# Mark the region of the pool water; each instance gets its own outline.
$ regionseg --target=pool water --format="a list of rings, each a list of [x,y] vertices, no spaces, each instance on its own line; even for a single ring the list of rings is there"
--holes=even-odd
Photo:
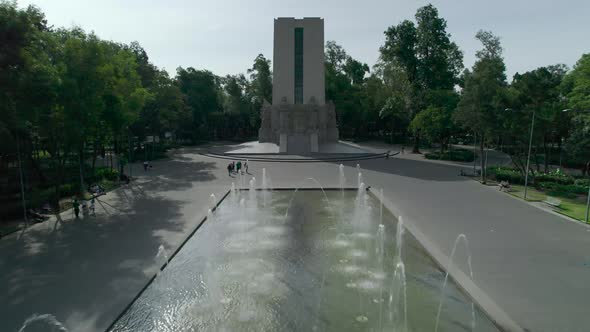
[[[396,218],[369,193],[353,191],[291,190],[259,191],[235,191],[227,196],[218,208],[114,325],[111,331],[434,331],[444,275],[417,241],[406,231],[402,237],[401,256],[396,247]],[[475,322],[473,318],[471,300],[462,293],[452,281],[445,290],[438,331],[478,331],[498,331],[488,318],[475,306]]]

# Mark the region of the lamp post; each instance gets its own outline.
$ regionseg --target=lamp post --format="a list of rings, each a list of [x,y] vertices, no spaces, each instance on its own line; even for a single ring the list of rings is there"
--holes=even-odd
[[[589,222],[590,206],[590,181],[589,183],[589,188],[588,193],[586,210],[585,217],[585,222],[587,223]],[[590,110],[579,110],[565,109],[561,112],[567,112],[586,113],[590,113]]]
[[[478,133],[474,132],[474,148],[473,152],[474,156],[473,173],[474,177],[476,176],[476,168],[477,150],[477,145],[476,147],[477,141],[477,134]]]
[[[528,182],[528,178],[530,162],[530,159],[532,144],[533,135],[535,118],[536,113],[534,110],[532,113],[532,119],[531,123],[530,136],[529,143],[527,160],[525,172],[525,181],[524,196],[525,202],[527,198]],[[516,111],[514,110],[506,107],[505,111]]]

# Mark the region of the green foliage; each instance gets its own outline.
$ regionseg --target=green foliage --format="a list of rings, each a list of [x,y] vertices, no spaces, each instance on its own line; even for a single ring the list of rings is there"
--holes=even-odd
[[[486,170],[487,175],[498,182],[503,181],[507,181],[512,184],[524,184],[525,180],[523,175],[517,170],[511,168],[499,167],[493,167]]]
[[[438,98],[443,90],[450,94],[459,80],[459,74],[463,67],[462,58],[462,53],[454,42],[450,41],[450,35],[446,31],[446,20],[438,16],[438,10],[431,4],[418,9],[415,17],[416,23],[406,20],[395,26],[389,27],[385,33],[386,37],[385,43],[380,49],[382,62],[403,72],[404,77],[408,84],[402,97],[398,93],[394,93],[388,107],[384,109],[383,114],[392,114],[403,108],[409,112],[409,120],[422,111],[431,107],[445,107],[445,101]],[[419,138],[422,131],[413,130],[415,137]],[[414,150],[418,151],[419,141],[416,138]]]
[[[119,174],[119,172],[113,169],[109,168],[97,168],[95,171],[96,177],[99,179],[103,179],[111,181],[115,181],[118,180]]]
[[[590,183],[590,179],[575,179],[574,177],[558,172],[550,172],[552,173],[541,174],[537,174],[533,179],[529,178],[529,185],[533,185],[538,189],[546,192],[550,196],[569,198],[574,198],[580,195],[587,195],[588,191],[588,183]],[[524,184],[525,180],[523,175],[517,170],[505,167],[488,168],[488,174],[497,181],[507,181],[512,184]]]
[[[445,151],[442,155],[442,159],[440,152],[436,151],[424,154],[426,159],[439,160],[445,160],[465,162],[472,162],[475,160],[476,156],[472,151],[464,149],[454,149],[449,151]]]

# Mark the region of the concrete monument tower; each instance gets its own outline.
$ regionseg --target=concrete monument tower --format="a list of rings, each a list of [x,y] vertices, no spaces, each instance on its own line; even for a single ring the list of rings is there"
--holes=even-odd
[[[320,152],[320,144],[338,142],[338,130],[336,124],[336,117],[334,104],[325,102],[324,45],[324,21],[320,18],[305,18],[301,19],[287,18],[277,18],[274,22],[273,86],[272,105],[265,101],[261,113],[261,127],[259,131],[259,142],[272,142],[279,145],[279,151],[285,153],[301,153]]]

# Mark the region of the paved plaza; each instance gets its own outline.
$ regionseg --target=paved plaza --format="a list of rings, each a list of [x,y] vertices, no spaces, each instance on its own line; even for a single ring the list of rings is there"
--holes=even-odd
[[[31,227],[20,240],[16,234],[0,239],[0,320],[5,331],[16,331],[27,317],[34,313],[52,313],[71,331],[104,331],[154,274],[157,267],[154,258],[161,243],[172,253],[204,217],[210,204],[210,194],[222,197],[237,179],[228,176],[226,166],[228,161],[200,155],[198,148],[186,148],[172,152],[170,160],[154,161],[152,170],[144,173],[137,164],[133,173],[138,178],[132,186],[119,189],[102,197],[105,207],[97,206],[98,217],[73,221],[69,212],[63,214],[64,223],[48,222]],[[443,253],[448,255],[458,234],[467,234],[472,255],[475,283],[522,328],[531,331],[585,331],[590,324],[588,299],[590,295],[590,228],[558,217],[470,179],[458,176],[461,166],[424,161],[408,154],[386,159],[360,161],[365,183],[375,188],[383,188],[384,194],[407,223],[418,229]],[[325,187],[339,187],[338,162],[304,163],[252,162],[248,163],[250,173],[259,179],[265,167],[274,187],[315,187],[315,183],[304,179],[314,177]],[[348,186],[356,186],[356,162],[344,162]],[[457,265],[464,270],[465,252],[457,251]]]

